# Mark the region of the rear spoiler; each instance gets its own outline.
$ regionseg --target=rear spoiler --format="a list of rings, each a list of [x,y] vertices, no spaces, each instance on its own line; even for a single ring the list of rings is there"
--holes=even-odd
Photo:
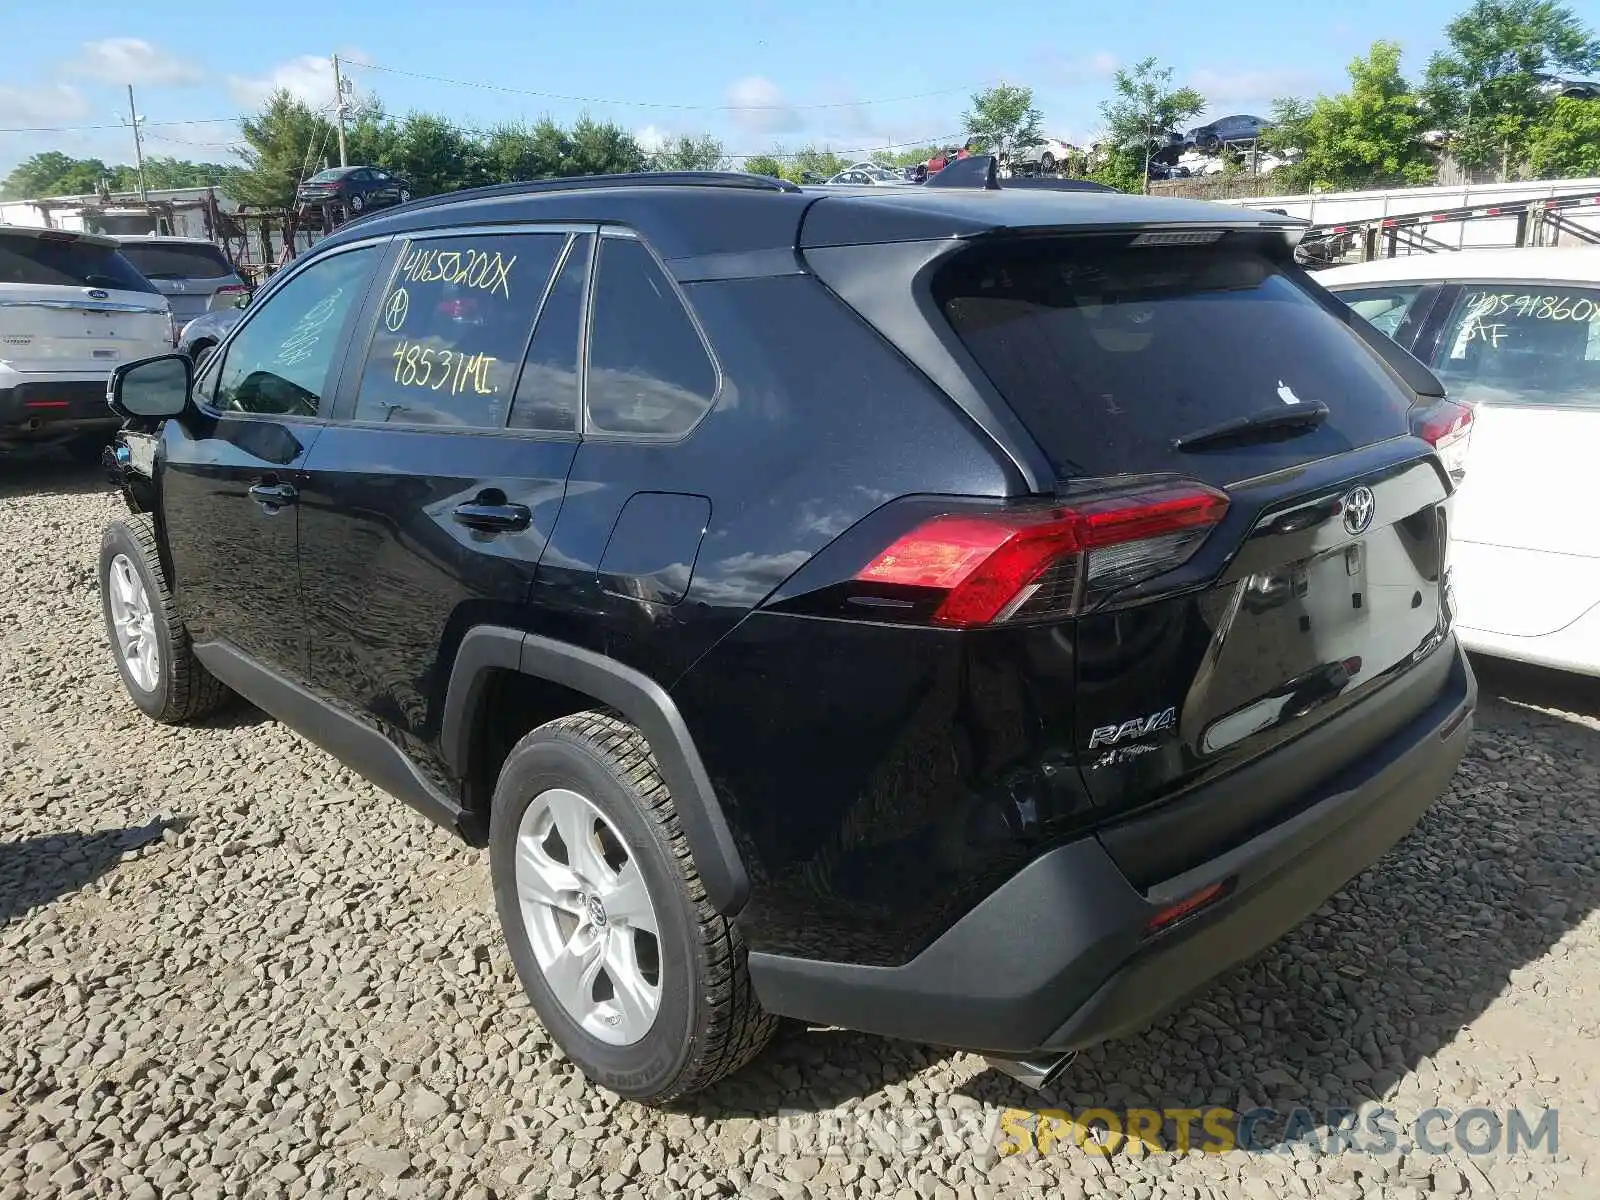
[[[1420,397],[1442,398],[1447,391],[1432,370],[1408,351],[1373,327],[1344,302],[1316,283],[1310,272],[1303,272],[1304,281],[1311,281],[1311,292],[1325,308],[1359,337]],[[1010,190],[1018,188],[1037,188],[1049,190],[1117,191],[1106,185],[1086,180],[1032,179],[999,179],[997,158],[992,155],[974,155],[953,162],[929,178],[923,186],[929,188],[957,188],[991,190]],[[1308,228],[1310,223],[1289,217],[1288,224]],[[1279,209],[1267,209],[1273,214],[1287,217],[1287,213]]]

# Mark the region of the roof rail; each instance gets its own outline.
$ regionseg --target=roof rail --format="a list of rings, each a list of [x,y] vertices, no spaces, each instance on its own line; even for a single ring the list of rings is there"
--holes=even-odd
[[[502,183],[458,190],[415,199],[400,205],[371,210],[344,224],[341,228],[401,211],[411,212],[453,202],[560,191],[647,186],[690,186],[798,193],[801,189],[792,183],[772,177],[732,171],[647,171],[623,173],[587,175]]]

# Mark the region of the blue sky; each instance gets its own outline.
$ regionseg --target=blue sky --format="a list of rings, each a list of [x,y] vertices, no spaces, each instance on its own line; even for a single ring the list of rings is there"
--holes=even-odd
[[[441,4],[407,0],[277,0],[271,5],[157,5],[61,0],[16,5],[6,18],[8,71],[0,81],[0,173],[41,149],[131,162],[125,86],[135,84],[150,154],[225,161],[237,127],[219,120],[253,110],[276,84],[321,105],[332,98],[330,54],[351,59],[356,88],[379,97],[392,113],[426,108],[469,127],[548,114],[567,121],[586,110],[652,139],[663,134],[711,132],[736,156],[815,142],[845,152],[956,135],[969,93],[1001,79],[1033,87],[1049,134],[1082,143],[1093,136],[1114,68],[1152,53],[1210,99],[1207,117],[1266,110],[1273,96],[1341,88],[1347,61],[1380,35],[1403,43],[1407,70],[1418,73],[1465,0],[1346,0],[1338,5],[1284,4],[1275,0],[1146,0],[1072,5],[1022,0],[990,8],[938,0],[720,0],[632,0],[558,5],[462,0]],[[424,75],[494,87],[446,84]]]

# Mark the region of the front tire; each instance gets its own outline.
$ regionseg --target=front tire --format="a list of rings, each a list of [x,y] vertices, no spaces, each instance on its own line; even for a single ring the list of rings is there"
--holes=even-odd
[[[206,715],[221,707],[229,693],[194,657],[187,633],[178,616],[160,561],[151,517],[144,513],[111,522],[103,534],[98,573],[106,631],[125,690],[138,708],[155,721],[165,724],[180,724]]]
[[[658,1104],[704,1088],[742,1067],[766,1045],[778,1025],[755,999],[746,965],[746,950],[737,930],[708,903],[669,794],[644,736],[634,727],[604,713],[586,712],[553,721],[527,734],[509,753],[494,793],[489,846],[496,905],[511,957],[532,1004],[552,1037],[590,1080],[629,1099]]]

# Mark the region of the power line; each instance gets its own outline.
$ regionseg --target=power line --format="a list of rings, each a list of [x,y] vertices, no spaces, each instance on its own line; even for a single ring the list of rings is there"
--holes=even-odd
[[[804,104],[777,103],[733,104],[690,104],[629,100],[548,92],[477,81],[461,80],[390,67],[370,62],[344,61],[345,68],[360,68],[450,85],[560,101],[624,107],[662,109],[682,111],[804,111],[830,109],[845,109],[938,97],[975,90],[975,87],[958,87],[902,96],[862,100]]]
[[[114,124],[93,124],[68,126],[14,127],[0,127],[0,133],[27,133],[74,132],[126,128],[124,122]],[[235,124],[242,118],[238,116],[223,118],[180,120],[173,120],[157,122],[146,121],[142,123],[144,128],[162,126],[221,124]]]

